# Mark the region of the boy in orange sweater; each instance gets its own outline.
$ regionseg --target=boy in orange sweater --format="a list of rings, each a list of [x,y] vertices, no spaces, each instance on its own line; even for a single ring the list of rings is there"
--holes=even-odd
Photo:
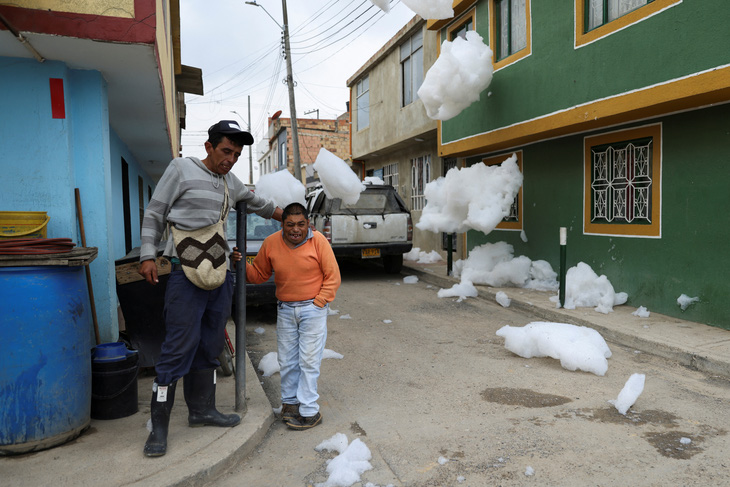
[[[326,322],[330,303],[334,298],[341,281],[339,268],[330,244],[322,234],[310,229],[307,209],[299,203],[292,203],[285,208],[282,215],[282,231],[274,233],[265,239],[253,263],[246,265],[246,278],[249,283],[263,283],[274,273],[278,303],[277,316],[277,330],[278,358],[281,377],[282,419],[291,429],[300,430],[312,428],[321,422],[322,416],[319,411],[317,385],[327,332]]]

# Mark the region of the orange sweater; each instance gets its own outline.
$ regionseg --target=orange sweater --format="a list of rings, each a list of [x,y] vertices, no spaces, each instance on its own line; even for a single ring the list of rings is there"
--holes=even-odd
[[[320,232],[313,230],[313,236],[303,244],[293,249],[287,246],[280,230],[266,238],[252,264],[246,264],[246,274],[247,282],[258,284],[266,281],[274,273],[277,300],[288,302],[314,299],[314,304],[321,307],[334,300],[341,281],[339,268],[330,244]]]

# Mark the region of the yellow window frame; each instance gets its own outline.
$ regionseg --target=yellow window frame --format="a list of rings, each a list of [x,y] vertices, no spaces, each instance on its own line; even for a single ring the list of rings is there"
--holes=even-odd
[[[458,20],[450,25],[447,29],[446,36],[446,40],[453,41],[452,37],[452,33],[461,29],[470,19],[472,27],[472,30],[476,31],[476,10],[473,6],[470,11],[464,15],[460,16]]]
[[[621,130],[597,135],[584,137],[584,234],[636,237],[661,238],[661,186],[662,124],[655,124],[646,126]],[[624,223],[591,223],[592,207],[592,147],[608,144],[618,144],[630,140],[652,137],[652,154],[651,169],[652,173],[651,214],[651,224]]]
[[[496,12],[497,11],[496,0],[490,0],[489,5],[490,13],[489,17],[490,21],[490,45],[493,50],[493,64],[494,72],[516,62],[530,55],[532,47],[531,36],[531,0],[525,0],[526,30],[526,47],[508,56],[501,60],[497,61],[497,54],[496,50],[497,42],[497,28],[496,21],[497,17]]]
[[[517,222],[509,221],[501,221],[496,227],[496,229],[507,230],[523,230],[523,191],[524,181],[518,192],[517,199]],[[520,170],[524,175],[523,168],[523,152],[521,150],[483,158],[482,161],[486,166],[499,165],[513,154],[517,154],[517,164]]]
[[[680,4],[684,0],[655,0],[597,28],[590,31],[586,32],[585,17],[585,0],[575,0],[575,47],[579,47],[590,43],[594,41],[612,34],[633,24],[641,21],[665,9]]]

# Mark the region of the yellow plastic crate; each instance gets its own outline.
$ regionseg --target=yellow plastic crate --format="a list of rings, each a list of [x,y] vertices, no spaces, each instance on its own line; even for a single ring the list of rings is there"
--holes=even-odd
[[[46,238],[47,232],[47,224],[51,218],[47,216],[47,212],[22,212],[0,211],[0,239],[37,238]]]

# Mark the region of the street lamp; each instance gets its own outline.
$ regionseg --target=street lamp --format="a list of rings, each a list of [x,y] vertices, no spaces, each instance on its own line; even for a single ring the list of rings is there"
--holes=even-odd
[[[292,130],[292,140],[294,155],[294,175],[297,180],[302,181],[301,172],[298,133],[296,114],[294,90],[294,83],[292,70],[288,24],[288,18],[286,0],[282,0],[283,18],[283,26],[279,24],[263,6],[254,1],[246,1],[245,4],[263,8],[264,12],[283,30],[285,55],[287,70],[287,84],[288,88]]]
[[[253,175],[252,152],[252,148],[250,144],[248,148],[249,150],[249,184],[253,184]],[[249,133],[251,132],[250,117],[250,94],[248,97],[248,118],[247,129]],[[235,114],[244,121],[243,117],[239,113],[234,110],[230,112]]]

